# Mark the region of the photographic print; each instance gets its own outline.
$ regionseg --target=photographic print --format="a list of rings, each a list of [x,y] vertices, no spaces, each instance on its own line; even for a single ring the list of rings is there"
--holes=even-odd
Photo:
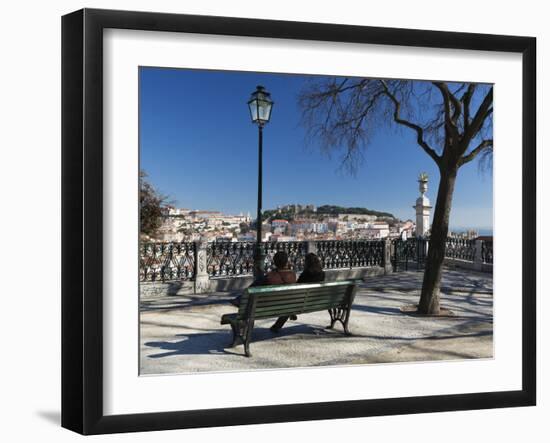
[[[62,17],[62,426],[83,434],[96,434],[527,406],[536,404],[536,38],[526,37],[129,11],[83,9]],[[510,236],[505,248],[498,245],[494,267],[494,227]],[[499,155],[493,160],[493,140],[498,140]],[[499,92],[495,121],[493,91]],[[494,310],[495,285],[499,309]]]
[[[139,67],[139,190],[140,234],[139,239],[140,375],[148,375],[479,359],[493,358],[493,84],[452,81],[393,79],[144,67]]]

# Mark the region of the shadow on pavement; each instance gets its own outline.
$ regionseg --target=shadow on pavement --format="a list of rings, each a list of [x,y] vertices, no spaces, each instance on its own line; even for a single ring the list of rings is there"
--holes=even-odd
[[[188,334],[179,334],[174,337],[181,337],[182,339],[178,341],[166,341],[146,342],[144,346],[166,351],[156,354],[146,356],[154,359],[182,355],[235,354],[232,352],[228,352],[229,346],[232,340],[232,334],[229,330],[224,332],[214,331],[206,333]],[[297,335],[312,335],[316,337],[322,336],[329,337],[344,337],[343,332],[336,327],[334,330],[327,330],[322,328],[306,325],[297,325],[282,328],[278,333],[272,332],[268,327],[255,327],[253,333],[252,344],[267,340],[274,340]]]

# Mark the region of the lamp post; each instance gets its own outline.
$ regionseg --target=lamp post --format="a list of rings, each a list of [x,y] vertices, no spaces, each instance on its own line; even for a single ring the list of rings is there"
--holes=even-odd
[[[264,256],[261,245],[262,239],[262,184],[263,128],[270,119],[273,102],[270,97],[270,93],[267,92],[263,86],[257,86],[256,90],[251,94],[251,98],[248,102],[251,118],[253,123],[257,124],[258,128],[258,185],[257,208],[257,216],[256,220],[257,228],[257,237],[254,256],[254,276],[255,282],[260,282],[264,274]]]

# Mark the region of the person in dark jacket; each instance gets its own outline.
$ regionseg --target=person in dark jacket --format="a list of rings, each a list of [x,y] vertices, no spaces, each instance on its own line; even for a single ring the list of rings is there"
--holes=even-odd
[[[324,281],[325,277],[321,262],[317,255],[313,253],[309,253],[305,256],[304,269],[297,281],[297,283],[315,283]],[[270,329],[274,332],[278,332],[290,317],[287,316],[282,316],[277,319]],[[289,319],[295,320],[298,318],[293,314]]]
[[[283,251],[278,251],[273,257],[273,262],[276,268],[264,275],[258,280],[253,282],[249,287],[271,285],[291,284],[296,283],[296,275],[292,270],[288,269],[288,254]],[[241,294],[229,302],[236,307],[240,305]]]
[[[290,270],[288,266],[288,254],[283,251],[278,251],[273,257],[273,262],[276,268],[276,269],[271,271],[267,273],[264,285],[274,285],[291,284],[296,283],[296,276],[294,271]]]
[[[309,253],[305,256],[304,269],[297,281],[297,283],[312,283],[321,282],[325,280],[325,274],[322,269],[322,265],[320,259],[315,253]]]

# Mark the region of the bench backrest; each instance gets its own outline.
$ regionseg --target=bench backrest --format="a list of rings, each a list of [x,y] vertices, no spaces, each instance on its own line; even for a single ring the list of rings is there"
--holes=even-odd
[[[357,282],[352,280],[344,281],[302,284],[249,287],[244,293],[241,299],[239,309],[239,317],[244,318],[252,317],[257,318],[266,318],[305,313],[346,306],[352,302]]]

